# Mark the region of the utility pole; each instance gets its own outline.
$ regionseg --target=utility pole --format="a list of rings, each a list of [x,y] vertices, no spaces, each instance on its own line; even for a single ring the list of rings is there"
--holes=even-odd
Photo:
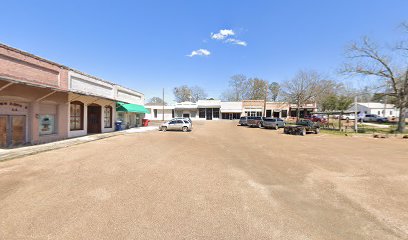
[[[355,101],[354,106],[355,109],[354,114],[355,119],[354,122],[354,129],[357,134],[358,130],[358,126],[357,121],[358,123],[357,108],[357,96],[355,96],[354,103]]]
[[[164,122],[164,110],[165,106],[164,95],[164,89],[163,87],[162,98],[162,119]]]
[[[266,84],[266,88],[265,91],[266,89],[265,93],[264,106],[263,116],[266,117],[266,105],[268,93],[268,84]]]

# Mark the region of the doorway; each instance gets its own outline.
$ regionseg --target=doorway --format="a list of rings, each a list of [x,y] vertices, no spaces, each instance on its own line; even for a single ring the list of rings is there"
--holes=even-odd
[[[188,113],[184,113],[183,116],[183,118],[190,118],[190,114]]]
[[[0,147],[4,148],[5,147],[19,146],[25,144],[26,134],[25,135],[26,129],[26,116],[22,115],[0,115]]]
[[[207,108],[206,111],[206,120],[212,120],[213,114],[213,109],[211,108]]]
[[[87,110],[87,132],[90,133],[101,133],[101,106],[100,106],[96,104],[90,104],[92,105],[88,105]]]

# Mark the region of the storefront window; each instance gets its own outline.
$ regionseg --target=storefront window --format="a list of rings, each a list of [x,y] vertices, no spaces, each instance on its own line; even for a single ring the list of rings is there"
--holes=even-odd
[[[56,129],[55,128],[55,115],[40,115],[39,118],[39,131],[40,135],[45,135],[54,134]]]
[[[213,118],[219,118],[219,113],[220,109],[218,108],[214,108],[213,111]]]
[[[80,102],[76,101],[77,102],[71,102],[70,107],[70,130],[82,130],[83,128],[83,126],[84,104]]]
[[[288,111],[286,110],[282,110],[281,118],[282,116],[282,118],[286,118],[288,114]]]
[[[111,128],[112,126],[112,107],[110,106],[105,106],[104,111],[104,127],[107,128]]]
[[[204,108],[200,108],[199,111],[199,118],[205,118],[206,116],[206,109]]]

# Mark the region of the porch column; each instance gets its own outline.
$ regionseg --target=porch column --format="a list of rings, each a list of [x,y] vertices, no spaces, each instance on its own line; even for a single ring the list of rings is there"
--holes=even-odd
[[[68,112],[69,107],[69,103],[62,103],[57,105],[57,133],[60,139],[63,139],[68,138],[68,129],[70,128],[69,124],[70,122],[69,110]]]
[[[28,123],[29,127],[29,136],[28,141],[32,143],[32,144],[36,144],[39,143],[39,118],[38,120],[40,109],[39,102],[35,101],[34,101],[30,103],[29,115],[29,119]]]

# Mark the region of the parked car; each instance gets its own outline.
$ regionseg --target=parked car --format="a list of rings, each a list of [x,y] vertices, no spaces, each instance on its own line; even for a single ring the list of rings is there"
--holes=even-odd
[[[248,117],[246,116],[242,116],[244,117],[240,117],[239,124],[239,125],[244,126],[248,125],[247,124]]]
[[[313,122],[317,122],[326,123],[327,121],[327,119],[325,117],[317,115],[312,115],[314,116],[308,116],[303,119],[311,120]]]
[[[263,127],[266,128],[272,128],[276,130],[278,130],[278,128],[286,126],[285,125],[285,121],[279,118],[264,118],[263,121]]]
[[[189,118],[181,117],[178,117],[170,119],[173,120],[179,120],[179,119],[183,120],[187,120],[188,121],[192,124],[192,120]]]
[[[388,118],[379,116],[375,114],[365,114],[365,115],[362,119],[360,116],[359,121],[363,120],[365,122],[388,122]]]
[[[311,120],[304,119],[297,122],[296,121],[296,125],[289,126],[285,126],[284,128],[284,132],[285,134],[300,135],[305,136],[307,132],[312,132],[316,134],[318,134],[320,131],[320,124],[316,122],[311,121]]]
[[[180,130],[184,132],[191,131],[192,129],[192,123],[186,119],[173,119],[160,125],[159,130],[160,130],[164,132],[168,130]]]
[[[248,116],[247,125],[250,127],[256,127],[260,128],[263,127],[263,117],[256,116],[258,117],[253,117],[249,118]]]
[[[342,115],[341,118],[343,120],[355,120],[356,118],[354,114],[349,114],[347,115]]]

